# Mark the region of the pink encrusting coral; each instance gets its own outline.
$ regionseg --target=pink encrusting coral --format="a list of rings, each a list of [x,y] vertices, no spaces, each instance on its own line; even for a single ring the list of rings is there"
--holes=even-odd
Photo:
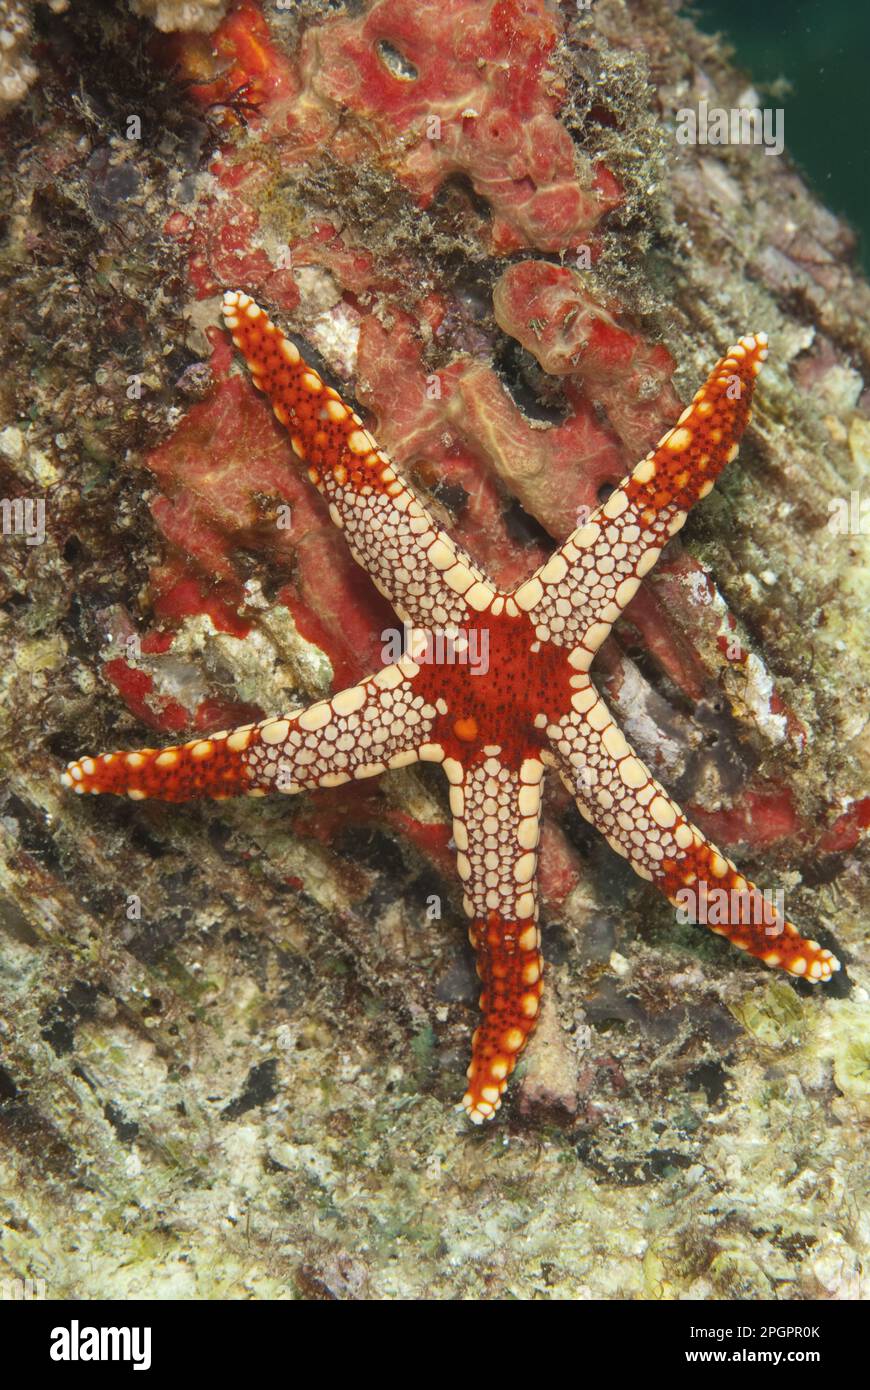
[[[600,486],[617,481],[624,472],[619,444],[612,431],[598,421],[590,404],[577,396],[564,422],[544,430],[535,430],[507,392],[494,367],[466,353],[455,354],[447,366],[434,373],[427,368],[418,328],[408,314],[395,313],[387,331],[374,313],[361,322],[358,356],[359,399],[371,410],[381,436],[392,452],[413,464],[423,461],[432,474],[460,483],[469,495],[468,505],[453,526],[462,542],[475,550],[501,584],[520,578],[540,556],[526,548],[507,542],[501,517],[505,495],[517,497],[526,512],[554,535],[570,532],[582,508],[595,509]]]
[[[589,172],[585,187],[579,178],[576,147],[558,115],[566,96],[565,79],[552,60],[563,27],[555,8],[538,0],[378,0],[361,15],[309,28],[302,46],[301,69],[312,90],[351,117],[334,144],[337,157],[353,163],[367,159],[387,166],[427,204],[450,175],[463,174],[492,208],[491,249],[504,253],[528,246],[544,251],[564,251],[585,242],[604,212],[617,205],[622,194],[614,175],[601,164]]]
[[[493,291],[494,312],[499,326],[535,356],[545,373],[571,379],[591,398],[601,402],[616,433],[628,454],[639,454],[651,447],[667,419],[681,406],[670,381],[676,363],[664,346],[647,344],[641,335],[621,325],[618,304],[605,305],[589,293],[579,272],[543,261],[529,260],[512,265],[498,280]]]
[[[222,139],[196,197],[171,215],[164,231],[186,250],[191,297],[204,300],[235,284],[268,299],[285,325],[307,339],[317,317],[327,364],[346,380],[399,465],[441,505],[443,522],[501,584],[514,585],[548,553],[547,537],[515,531],[507,514],[515,503],[551,536],[561,540],[606,494],[680,408],[670,380],[675,365],[668,351],[626,319],[617,300],[598,301],[579,272],[533,255],[595,248],[603,217],[620,202],[620,183],[600,162],[584,160],[560,116],[567,99],[562,17],[542,0],[376,0],[357,15],[312,18],[294,48],[275,37],[255,0],[241,0],[213,36],[177,35],[165,47],[166,62],[191,83],[189,94],[218,126]],[[250,603],[247,585],[252,554],[275,602],[289,610],[300,633],[329,657],[336,687],[351,683],[380,663],[380,634],[393,618],[355,566],[317,499],[287,461],[286,440],[249,383],[231,370],[227,340],[210,328],[214,388],[146,460],[160,488],[151,508],[168,550],[152,577],[158,646],[166,647],[183,619],[206,614],[218,630],[239,638],[262,623],[262,602]],[[493,303],[496,326],[561,383],[561,418],[552,423],[530,420],[512,396],[493,357],[498,335],[491,322],[475,323],[456,281],[439,276],[437,259],[407,238],[380,254],[378,229],[360,232],[353,196],[333,206],[327,218],[300,204],[276,216],[275,191],[288,176],[325,168],[381,180],[432,213],[436,196],[456,175],[490,210],[471,209],[461,236],[482,258],[528,251],[495,279]],[[677,548],[660,566],[667,602],[644,585],[625,621],[678,689],[695,701],[716,681],[723,658],[718,642],[730,616],[708,600],[704,570]],[[223,692],[208,689],[187,705],[159,692],[158,658],[145,638],[141,661],[118,658],[105,669],[133,710],[153,726],[176,734],[185,709],[193,731]],[[577,856],[551,823],[554,871],[542,883],[551,902],[559,903],[578,880]],[[601,660],[613,704],[645,684],[612,642]],[[760,799],[753,803],[780,835],[792,833],[782,808]],[[432,826],[394,826],[433,855]],[[775,690],[760,682],[765,715],[782,713]],[[311,276],[319,277],[320,300],[311,301]],[[289,509],[290,525],[278,525],[279,508]]]

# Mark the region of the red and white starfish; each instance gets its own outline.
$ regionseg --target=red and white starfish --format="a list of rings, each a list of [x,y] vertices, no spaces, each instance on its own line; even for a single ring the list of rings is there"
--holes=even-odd
[[[407,653],[360,683],[310,707],[177,746],[85,757],[69,765],[62,781],[80,793],[108,792],[173,801],[299,791],[365,778],[421,760],[440,764],[448,780],[458,868],[483,990],[463,1106],[475,1123],[492,1116],[536,1020],[543,985],[535,873],[545,766],[556,768],[583,813],[637,872],[672,900],[687,887],[702,896],[713,888],[731,890],[729,921],[712,929],[761,960],[812,981],[828,980],[840,962],[784,919],[758,921],[756,890],[686,817],[641,762],[613,721],[588,674],[594,655],[694,503],[709,492],[747,425],[755,379],[767,354],[765,335],[743,337],[721,360],[672,430],[534,575],[511,593],[500,592],[436,524],[355,414],[301,357],[298,350],[245,293],[231,292],[224,297],[224,318],[259,390],[266,394],[355,557],[412,631]]]

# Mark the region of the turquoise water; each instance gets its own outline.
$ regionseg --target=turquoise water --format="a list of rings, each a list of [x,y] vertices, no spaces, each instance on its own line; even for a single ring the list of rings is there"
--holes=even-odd
[[[765,0],[764,4],[739,4],[732,0],[698,0],[690,7],[703,31],[723,33],[734,46],[736,63],[747,71],[767,101],[785,110],[785,145],[825,204],[846,218],[860,235],[864,266],[870,270],[870,149],[868,138],[867,92],[870,63],[870,4],[865,0]],[[791,90],[764,90],[784,79]]]

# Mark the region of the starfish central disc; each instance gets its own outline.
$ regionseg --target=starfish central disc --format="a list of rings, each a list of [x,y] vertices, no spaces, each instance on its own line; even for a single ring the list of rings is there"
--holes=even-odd
[[[568,664],[564,651],[538,641],[532,623],[509,596],[498,595],[492,605],[501,607],[457,634],[427,633],[422,636],[414,655],[420,671],[416,686],[441,711],[433,725],[432,738],[442,746],[446,755],[465,761],[473,760],[487,746],[498,745],[505,765],[516,769],[531,748],[540,748],[545,742],[544,728],[570,705],[575,670]]]

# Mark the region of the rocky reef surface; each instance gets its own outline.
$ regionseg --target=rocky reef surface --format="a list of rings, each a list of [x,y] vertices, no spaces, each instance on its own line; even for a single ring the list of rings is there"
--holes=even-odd
[[[384,0],[266,6],[246,0],[228,6],[86,5],[34,12],[27,80],[1,126],[0,544],[0,1278],[44,1278],[52,1296],[379,1298],[866,1298],[867,1128],[870,1106],[866,899],[867,486],[870,291],[853,263],[853,234],[814,199],[791,162],[758,146],[680,144],[677,113],[702,101],[728,109],[766,104],[713,40],[664,2],[597,0],[593,8],[534,0]],[[741,456],[671,546],[601,653],[594,674],[639,752],[697,822],[761,885],[783,889],[793,920],[839,952],[848,969],[824,992],[773,975],[672,914],[552,788],[540,859],[546,1008],[499,1120],[474,1133],[456,1113],[478,997],[453,868],[447,795],[431,767],[299,799],[175,807],[66,797],[57,779],[65,760],[85,751],[182,738],[306,703],[375,669],[392,612],[355,565],[219,327],[220,293],[236,286],[258,296],[361,412],[444,525],[504,585],[526,576],[669,426],[718,354],[741,332],[767,330],[772,350]]]

